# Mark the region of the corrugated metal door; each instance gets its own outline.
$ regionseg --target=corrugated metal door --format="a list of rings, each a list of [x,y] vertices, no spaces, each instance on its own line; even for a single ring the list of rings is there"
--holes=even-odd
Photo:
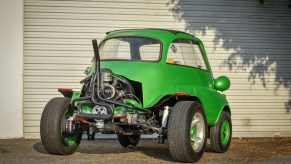
[[[53,97],[62,96],[56,92],[58,87],[71,87],[76,89],[80,87],[79,81],[84,77],[83,72],[90,62],[93,55],[91,44],[91,39],[95,38],[99,40],[105,36],[105,32],[118,29],[131,28],[166,28],[186,31],[196,35],[204,42],[215,76],[226,75],[230,77],[232,84],[230,90],[225,92],[231,105],[234,136],[246,137],[263,136],[272,136],[276,135],[291,136],[291,117],[290,113],[291,103],[290,99],[291,55],[291,11],[287,6],[287,0],[277,1],[273,0],[267,1],[264,6],[257,6],[254,0],[231,1],[227,0],[217,1],[213,0],[205,1],[181,0],[174,1],[170,0],[109,0],[105,1],[83,0],[78,1],[70,0],[65,1],[49,0],[25,0],[24,12],[24,98],[23,102],[24,122],[24,137],[29,138],[39,138],[39,124],[41,113],[47,101]]]

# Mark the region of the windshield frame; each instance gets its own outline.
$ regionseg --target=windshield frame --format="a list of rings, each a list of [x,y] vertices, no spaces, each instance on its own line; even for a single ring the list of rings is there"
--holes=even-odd
[[[159,42],[160,46],[159,57],[157,60],[139,60],[123,59],[100,59],[100,61],[123,61],[140,62],[148,62],[157,63],[161,61],[163,52],[163,42],[160,40],[156,38],[145,36],[136,36],[138,35],[133,36],[127,35],[123,35],[125,36],[121,36],[106,38],[100,42],[99,47],[99,51],[100,49],[100,47],[103,46],[104,43],[108,40],[118,38],[124,38],[128,37],[135,38],[145,38],[152,39],[158,42]],[[93,58],[94,60],[94,57]]]

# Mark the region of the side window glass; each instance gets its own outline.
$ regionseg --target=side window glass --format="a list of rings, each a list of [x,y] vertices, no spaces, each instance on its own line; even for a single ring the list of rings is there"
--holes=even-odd
[[[112,39],[105,42],[105,44],[100,50],[100,54],[106,54],[106,56],[101,56],[105,59],[113,59],[111,58],[118,59],[130,59],[130,55],[129,57],[128,52],[130,52],[130,45],[129,43],[124,41],[121,39]]]
[[[193,67],[197,67],[198,68],[207,70],[207,68],[202,54],[198,44],[192,43],[193,52],[194,54],[193,53],[194,61],[193,59],[191,64]]]
[[[178,39],[174,41],[173,41],[170,46],[168,51],[167,62],[168,63],[172,64],[176,64],[188,66],[207,70],[207,68],[198,44],[195,43],[188,39]]]
[[[176,40],[176,41],[172,42],[170,46],[168,51],[167,62],[171,64],[175,64],[184,65],[184,61],[182,53],[181,46],[179,42],[175,42],[178,41],[179,40]]]
[[[160,54],[160,44],[157,42],[155,45],[154,43],[152,44],[142,45],[139,49],[141,60],[151,60],[153,61],[159,58]]]
[[[130,44],[128,42],[121,40],[118,42],[116,54],[115,58],[118,59],[125,59],[130,60],[131,57],[129,56],[128,52],[130,52]]]

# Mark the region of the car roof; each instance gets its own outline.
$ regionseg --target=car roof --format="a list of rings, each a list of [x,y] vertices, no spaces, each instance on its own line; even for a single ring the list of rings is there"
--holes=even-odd
[[[177,35],[175,34],[181,33],[189,35],[192,35],[185,32],[177,30],[166,29],[152,28],[144,28],[142,29],[125,29],[115,30],[107,32],[106,33],[107,35],[113,32],[117,32],[128,31],[138,31],[142,30],[142,31],[146,30],[151,31],[165,31],[172,32],[170,33]]]
[[[156,38],[163,41],[166,40],[172,40],[178,38],[184,38],[195,39],[200,41],[199,39],[192,35],[182,31],[167,29],[149,28],[146,28],[142,29],[125,29],[117,30],[106,32],[107,35],[106,38],[118,37],[129,36],[140,36]]]

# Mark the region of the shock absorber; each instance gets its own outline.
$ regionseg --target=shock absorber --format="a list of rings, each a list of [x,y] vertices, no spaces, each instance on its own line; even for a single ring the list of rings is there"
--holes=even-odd
[[[66,129],[65,127],[66,133],[72,134],[73,133],[75,133],[75,120],[74,122],[73,117],[71,117],[67,119],[66,122]]]
[[[88,140],[90,141],[91,139],[91,141],[95,140],[95,127],[93,123],[89,123],[89,128],[87,132]]]
[[[158,143],[160,144],[164,144],[165,140],[167,137],[167,126],[168,122],[169,112],[170,107],[169,106],[165,106],[164,109],[162,120],[162,133],[163,134],[159,135],[158,139]]]

